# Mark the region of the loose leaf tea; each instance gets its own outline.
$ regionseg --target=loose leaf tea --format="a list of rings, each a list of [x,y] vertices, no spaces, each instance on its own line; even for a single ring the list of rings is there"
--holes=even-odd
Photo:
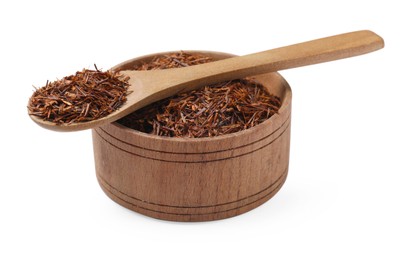
[[[161,136],[178,137],[209,137],[232,133],[247,129],[259,124],[278,112],[281,103],[279,98],[268,93],[262,85],[251,79],[240,79],[207,86],[193,91],[176,95],[151,104],[119,120],[120,124],[136,130]],[[138,70],[150,70],[183,67],[210,62],[212,58],[201,55],[181,52],[157,57],[150,61],[134,68]]]
[[[30,115],[34,115],[57,124],[67,124],[90,121],[104,117],[119,108],[126,100],[128,84],[128,78],[120,75],[118,72],[109,71],[103,72],[97,69],[95,64],[95,70],[89,70],[85,69],[75,74],[53,82],[47,82],[43,88],[36,89],[29,101],[28,109]]]
[[[177,53],[173,53],[169,55],[165,55],[154,57],[151,62],[140,64],[132,69],[139,70],[157,70],[162,69],[177,68],[184,67],[206,63],[213,61],[214,60],[210,57],[202,55],[186,53],[181,51]]]

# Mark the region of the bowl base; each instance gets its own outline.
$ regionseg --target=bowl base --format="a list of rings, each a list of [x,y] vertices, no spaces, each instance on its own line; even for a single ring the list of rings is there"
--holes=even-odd
[[[186,207],[163,205],[152,203],[135,198],[124,193],[118,190],[105,181],[104,179],[97,175],[98,182],[105,194],[114,201],[122,206],[139,213],[147,216],[159,219],[171,221],[192,222],[209,221],[223,219],[233,217],[247,212],[261,205],[273,197],[280,189],[286,180],[288,169],[286,169],[284,173],[274,183],[257,193],[242,199],[236,201],[218,205]]]

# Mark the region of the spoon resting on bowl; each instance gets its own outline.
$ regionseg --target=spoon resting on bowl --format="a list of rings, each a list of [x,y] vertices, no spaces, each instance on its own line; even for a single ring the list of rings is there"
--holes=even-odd
[[[194,66],[162,70],[138,71],[130,70],[120,71],[124,75],[129,77],[129,94],[126,101],[119,109],[104,117],[91,121],[67,124],[56,124],[34,115],[30,115],[31,119],[39,125],[50,130],[59,131],[75,131],[95,128],[115,121],[149,104],[182,92],[193,90],[206,85],[277,71],[341,59],[364,54],[384,48],[384,42],[382,38],[373,32],[365,30],[347,33],[314,40],[242,56],[235,57]]]

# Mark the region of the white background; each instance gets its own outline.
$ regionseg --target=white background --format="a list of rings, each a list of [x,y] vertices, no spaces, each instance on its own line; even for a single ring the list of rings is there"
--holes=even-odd
[[[355,0],[339,1],[258,1],[42,1],[1,1],[0,6],[1,122],[0,169],[0,259],[287,259],[413,259],[413,138],[412,29],[413,19],[407,1],[396,0],[390,1]],[[155,220],[122,208],[105,196],[95,179],[91,132],[57,133],[40,128],[27,117],[26,104],[33,90],[32,85],[40,87],[49,79],[54,80],[96,63],[100,68],[107,69],[127,59],[155,52],[185,49],[215,50],[242,55],[308,40],[361,29],[373,30],[385,39],[386,46],[383,50],[359,57],[281,72],[293,88],[293,110],[290,170],[287,182],[277,195],[259,208],[237,217],[220,221],[200,223],[178,223]]]

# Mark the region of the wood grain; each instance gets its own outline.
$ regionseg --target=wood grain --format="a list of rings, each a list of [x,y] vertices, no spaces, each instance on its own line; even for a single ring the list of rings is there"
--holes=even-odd
[[[276,194],[286,180],[288,170],[291,114],[291,89],[283,78],[277,73],[259,75],[255,78],[272,92],[282,98],[282,104],[279,113],[258,126],[237,133],[211,138],[175,138],[161,137],[139,132],[114,123],[92,129],[97,179],[103,190],[111,199],[129,209],[154,218],[176,221],[204,221],[221,219],[235,216],[248,211],[262,204]],[[146,56],[121,64],[122,68],[137,64],[151,57]],[[231,57],[227,54],[207,52],[213,57],[219,59]]]

